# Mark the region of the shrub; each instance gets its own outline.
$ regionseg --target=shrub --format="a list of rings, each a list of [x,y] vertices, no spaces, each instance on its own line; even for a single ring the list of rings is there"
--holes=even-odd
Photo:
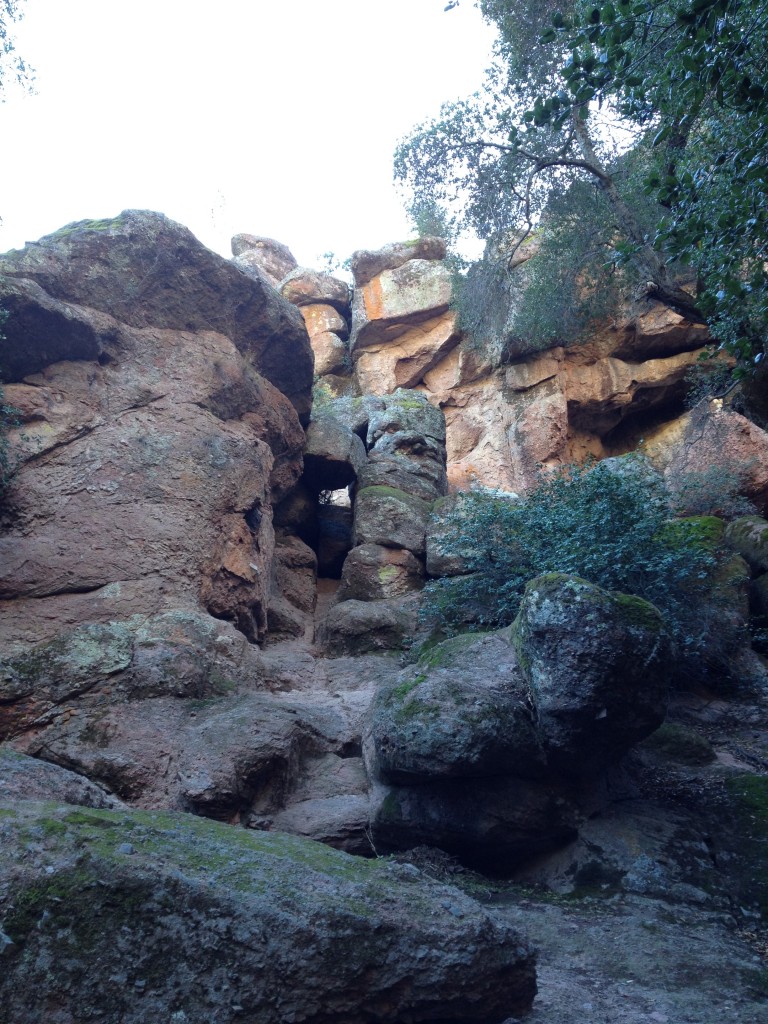
[[[544,477],[538,487],[522,501],[512,501],[482,490],[467,493],[458,506],[442,515],[449,553],[462,554],[468,575],[429,583],[425,591],[424,614],[448,632],[467,627],[468,618],[471,628],[498,628],[514,620],[526,581],[543,573],[558,571],[580,576],[604,588],[639,596],[659,607],[676,639],[689,650],[704,644],[706,630],[696,598],[709,592],[718,555],[711,545],[701,544],[696,530],[667,528],[671,506],[662,481],[639,460],[629,458],[618,471],[615,466],[575,467]]]

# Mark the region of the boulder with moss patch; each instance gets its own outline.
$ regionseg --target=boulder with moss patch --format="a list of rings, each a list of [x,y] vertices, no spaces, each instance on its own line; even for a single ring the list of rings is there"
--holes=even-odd
[[[511,634],[527,681],[549,763],[561,772],[587,774],[599,771],[657,728],[663,722],[672,667],[672,643],[661,615],[653,605],[637,597],[610,592],[577,577],[555,572],[535,579],[528,584]]]
[[[390,783],[405,784],[454,778],[473,778],[503,776],[540,777],[546,768],[527,697],[526,687],[513,649],[503,634],[466,634],[441,642],[424,653],[418,663],[404,671],[397,683],[379,688],[370,716],[367,747],[370,771]]]
[[[415,869],[361,860],[294,837],[253,833],[182,815],[98,811],[28,804],[0,815],[1,939],[0,999],[9,1020],[96,1020],[108,1024],[182,1020],[189,1024],[292,1021],[296,1024],[374,1024],[391,1020],[477,1022],[498,1021],[527,1012],[536,992],[533,953],[519,933],[459,891],[427,880]],[[34,845],[35,857],[22,855]]]

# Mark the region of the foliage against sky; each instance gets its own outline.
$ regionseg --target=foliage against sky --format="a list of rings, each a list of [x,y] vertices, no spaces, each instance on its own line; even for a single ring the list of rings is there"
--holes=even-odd
[[[625,288],[631,285],[694,321],[705,322],[745,361],[762,354],[768,321],[765,269],[768,228],[765,193],[768,176],[768,11],[761,0],[618,0],[606,3],[481,0],[482,13],[500,29],[495,60],[481,89],[467,100],[448,105],[404,140],[396,154],[396,174],[415,192],[459,212],[460,221],[489,241],[488,255],[510,261],[517,240],[536,228],[543,244],[539,267],[547,265],[547,252],[575,253],[569,276],[607,287],[623,272]],[[679,287],[687,263],[698,281],[695,296]],[[544,332],[567,334],[568,324],[548,324],[543,316]],[[559,223],[547,216],[557,202]],[[569,325],[574,336],[582,324]]]

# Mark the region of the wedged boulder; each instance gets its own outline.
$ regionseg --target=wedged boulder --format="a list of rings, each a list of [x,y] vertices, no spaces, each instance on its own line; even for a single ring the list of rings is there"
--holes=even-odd
[[[336,656],[361,654],[402,649],[415,631],[418,624],[417,608],[406,598],[372,601],[346,600],[334,605],[329,611],[318,632],[318,643],[323,650]]]
[[[528,697],[527,688],[513,648],[503,634],[465,634],[443,642],[428,651],[416,665],[404,671],[396,683],[378,689],[370,715],[366,745],[371,773],[392,784],[407,785],[458,778],[508,777],[541,778],[545,773],[545,760]]]
[[[349,261],[355,284],[358,288],[367,284],[375,277],[387,270],[394,270],[412,260],[445,260],[447,248],[445,239],[434,236],[423,236],[410,241],[389,244],[378,250],[359,250],[354,252]]]
[[[349,347],[354,359],[367,348],[397,339],[411,327],[433,319],[447,312],[451,300],[452,280],[449,270],[441,263],[430,260],[418,259],[409,261],[397,268],[384,271],[367,283],[355,290],[352,307],[352,330]]]
[[[216,331],[228,337],[242,354],[252,360],[258,372],[288,397],[302,418],[309,418],[313,365],[311,348],[301,316],[263,283],[245,275],[230,262],[208,250],[186,228],[155,212],[130,210],[111,220],[85,221],[69,225],[23,248],[0,256],[0,276],[15,282],[32,282],[53,299],[107,313],[116,321],[134,328],[194,332]],[[50,314],[32,321],[25,315],[15,316],[17,300],[14,296],[7,305],[12,314],[5,329],[6,343],[0,350],[0,373],[5,381],[17,381],[51,363]],[[26,290],[30,301],[35,301],[35,288]]]
[[[363,407],[357,411],[353,406],[350,413],[340,409],[341,416],[346,415],[354,424],[357,431],[365,430],[368,458],[358,477],[358,491],[373,487],[388,487],[400,490],[416,498],[431,502],[447,492],[447,477],[445,467],[445,422],[441,411],[430,405],[426,399],[418,393],[399,391],[391,395],[367,399]]]
[[[549,764],[558,771],[580,775],[599,771],[626,752],[629,747],[654,731],[663,721],[673,662],[672,642],[656,607],[637,597],[609,592],[577,577],[554,573],[536,578],[528,584],[511,635],[528,685],[539,731]]]
[[[4,812],[0,821],[0,876],[3,888],[3,970],[0,974],[0,998],[10,1020],[97,1019],[105,1024],[140,1024],[149,1020],[183,1020],[191,1024],[292,1021],[298,1024],[351,1024],[399,1021],[496,1022],[528,1011],[536,990],[533,952],[517,931],[459,891],[427,880],[412,868],[363,860],[294,837],[247,832],[184,815],[100,811],[30,804]],[[34,859],[22,855],[32,841],[39,851]]]
[[[371,830],[374,844],[380,852],[408,849],[421,845],[435,846],[454,855],[467,865],[494,873],[509,874],[518,865],[536,854],[551,850],[575,838],[582,815],[575,800],[570,798],[562,785],[506,777],[454,779],[394,787],[381,786],[374,794],[375,808],[372,815]]]
[[[400,390],[390,395],[374,397],[364,403],[367,413],[367,430],[366,445],[369,450],[376,449],[381,443],[386,441],[386,435],[403,433],[420,435],[427,441],[431,441],[438,447],[445,444],[446,434],[445,419],[441,409],[431,405],[423,393]]]
[[[409,326],[395,338],[388,338],[380,342],[368,341],[364,350],[360,351],[355,361],[355,375],[362,392],[383,395],[400,388],[412,388],[422,383],[430,372],[458,345],[461,337],[456,321],[456,315],[449,311],[419,324]]]
[[[768,571],[768,521],[760,516],[746,516],[739,518],[728,524],[725,531],[725,538],[728,546],[742,556],[757,571]]]
[[[372,414],[385,408],[385,397],[365,394],[357,396],[345,396],[334,398],[329,405],[328,410],[332,415],[364,440],[368,448],[368,425]]]
[[[403,431],[386,434],[378,440],[359,476],[359,487],[382,485],[395,487],[415,496],[431,502],[447,493],[448,486],[444,445],[420,431]]]
[[[350,290],[346,282],[326,273],[309,268],[297,267],[282,280],[279,286],[279,292],[287,301],[299,307],[320,304],[329,305],[342,314],[350,308]]]
[[[333,305],[321,303],[302,305],[300,309],[311,341],[316,335],[332,332],[343,340],[348,337],[349,329],[345,319]]]
[[[234,235],[230,242],[235,264],[242,269],[256,268],[264,275],[273,287],[277,287],[282,280],[299,265],[287,246],[273,239],[244,233]]]
[[[354,483],[366,459],[365,447],[359,436],[331,415],[320,414],[309,421],[304,454],[304,480],[315,492],[339,490]]]
[[[318,377],[323,379],[323,384],[329,386],[325,380],[329,376],[339,376],[343,378],[348,371],[349,357],[347,345],[338,334],[329,331],[311,335],[311,342],[315,358],[315,371]]]
[[[0,744],[0,801],[7,802],[50,800],[87,807],[116,809],[123,807],[122,803],[105,789],[70,770],[17,752],[7,745]]]
[[[399,451],[391,453],[379,450],[370,454],[368,459],[361,469],[358,476],[358,490],[374,487],[388,487],[396,489],[430,504],[445,494],[447,489],[447,478],[444,459],[427,457],[410,457],[405,446]]]
[[[424,564],[409,551],[375,544],[365,544],[352,549],[345,559],[337,597],[339,601],[351,600],[373,601],[399,597],[422,588],[424,581]]]
[[[354,510],[354,545],[373,544],[406,549],[417,555],[423,556],[425,552],[426,529],[430,511],[429,503],[396,488],[384,486],[372,486],[359,490],[356,496]]]

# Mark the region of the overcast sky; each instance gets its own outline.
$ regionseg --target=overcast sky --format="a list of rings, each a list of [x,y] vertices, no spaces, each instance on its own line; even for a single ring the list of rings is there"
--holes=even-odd
[[[74,220],[113,216],[125,208],[157,209],[188,226],[206,245],[229,256],[229,237],[239,231],[274,237],[288,245],[302,264],[316,265],[318,255],[331,250],[342,260],[356,248],[375,248],[408,235],[408,223],[392,182],[392,154],[397,140],[421,120],[437,112],[441,102],[469,94],[479,86],[493,37],[470,0],[445,13],[446,0],[55,0],[25,0],[26,16],[17,28],[17,49],[37,71],[35,95],[12,95],[0,108],[0,216],[0,251],[21,246]]]

